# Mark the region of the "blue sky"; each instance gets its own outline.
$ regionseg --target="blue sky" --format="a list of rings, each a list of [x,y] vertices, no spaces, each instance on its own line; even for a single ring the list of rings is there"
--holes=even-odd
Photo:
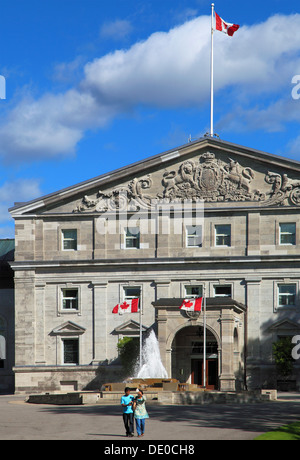
[[[189,136],[196,140],[209,131],[210,113],[209,97],[210,33],[211,1],[201,0],[7,0],[1,0],[0,57],[0,74],[6,79],[6,99],[0,99],[0,238],[13,237],[13,224],[7,210],[14,202],[25,201],[50,193],[144,158],[187,143]],[[215,105],[214,128],[221,139],[268,152],[300,160],[300,100],[292,98],[292,78],[300,73],[300,1],[265,0],[261,1],[215,0],[215,10],[225,21],[239,24],[240,28],[232,38],[216,31],[214,43],[215,63]]]

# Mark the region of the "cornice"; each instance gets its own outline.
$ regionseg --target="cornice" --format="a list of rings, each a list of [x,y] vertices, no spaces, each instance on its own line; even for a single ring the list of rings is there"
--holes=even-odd
[[[270,165],[270,167],[279,167],[284,168],[288,171],[300,172],[300,162],[242,146],[218,139],[205,137],[192,142],[131,164],[113,171],[82,182],[58,191],[24,203],[19,203],[9,209],[12,217],[17,218],[29,214],[33,216],[44,207],[53,207],[55,204],[74,196],[82,194],[93,188],[104,188],[110,183],[123,181],[127,178],[132,180],[137,174],[141,174],[146,170],[162,165],[164,169],[175,159],[183,160],[192,153],[202,149],[209,148],[229,154],[242,156],[252,161],[255,159],[261,163]]]
[[[202,267],[204,265],[213,267],[217,264],[221,265],[226,264],[236,265],[241,264],[255,264],[272,263],[276,264],[291,263],[299,263],[300,268],[300,254],[290,255],[271,255],[235,256],[226,256],[222,257],[218,256],[210,256],[190,258],[174,258],[170,257],[166,258],[137,258],[127,259],[129,258],[81,260],[39,261],[18,261],[10,262],[10,266],[14,271],[27,269],[29,270],[51,268],[59,268],[70,267],[74,269],[82,267],[104,267],[108,269],[111,267],[135,267],[136,271],[139,267],[162,266],[160,267],[178,265]]]

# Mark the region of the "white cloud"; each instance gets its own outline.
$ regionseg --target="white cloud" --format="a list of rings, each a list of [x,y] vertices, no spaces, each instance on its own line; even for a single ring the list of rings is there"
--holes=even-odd
[[[119,50],[97,59],[85,65],[83,78],[78,86],[59,94],[48,93],[38,99],[23,99],[12,109],[7,118],[0,126],[0,155],[7,161],[32,159],[72,154],[87,130],[104,126],[120,113],[125,113],[142,104],[160,108],[199,107],[209,99],[210,73],[210,17],[202,16],[187,22],[166,32],[153,33],[147,40],[135,44],[127,50]],[[218,32],[215,33],[215,94],[224,89],[232,91],[237,100],[224,107],[224,124],[228,113],[237,113],[232,108],[236,102],[247,101],[244,116],[250,124],[260,112],[259,126],[279,126],[288,119],[285,113],[281,112],[280,102],[283,92],[289,95],[291,78],[300,68],[300,14],[290,16],[276,15],[264,22],[253,26],[242,26],[232,38]],[[259,110],[255,106],[261,95],[265,98],[271,94],[276,100]]]
[[[199,17],[173,29],[166,33],[154,33],[146,41],[135,44],[128,50],[119,50],[85,65],[85,76],[84,85],[94,89],[100,100],[111,101],[129,105],[144,103],[161,107],[177,107],[183,105],[196,105],[208,98],[210,81],[209,77],[210,55],[210,17]],[[232,38],[218,32],[214,33],[215,73],[215,91],[235,84],[250,94],[276,90],[284,84],[288,85],[290,81],[290,74],[300,62],[300,15],[294,15],[289,17],[277,15],[258,25],[242,27]]]
[[[231,113],[226,115],[219,123],[219,128],[223,129],[226,125],[226,129],[230,129],[235,131],[256,130],[261,129],[269,133],[283,131],[285,128],[286,123],[295,122],[300,124],[300,102],[292,99],[291,94],[286,97],[270,103],[266,108],[258,106],[252,107],[237,106]]]
[[[132,25],[131,25],[130,21],[126,20],[117,19],[117,20],[109,22],[107,22],[103,24],[100,30],[100,37],[112,40],[117,40],[121,39],[126,38],[130,35],[133,29]]]
[[[53,75],[52,77],[54,81],[57,81],[62,83],[66,83],[75,82],[82,78],[82,71],[84,64],[85,60],[83,56],[77,56],[73,61],[69,62],[64,62],[58,63],[54,66]]]
[[[209,86],[209,58],[210,52],[209,17],[200,17],[173,29],[166,33],[160,32],[152,34],[146,41],[137,43],[128,50],[119,50],[87,64],[85,68],[85,74],[84,87],[92,89],[100,100],[111,101],[125,107],[140,104],[154,105],[160,107],[173,107],[194,104],[195,100],[202,100],[208,96],[206,90]]]
[[[48,158],[74,153],[77,144],[83,136],[85,130],[95,127],[103,127],[115,113],[113,106],[106,107],[97,103],[91,93],[78,91],[73,89],[58,95],[47,94],[37,100],[27,98],[21,101],[10,113],[6,122],[0,126],[0,152],[7,162],[15,160],[24,161],[35,159]]]
[[[12,198],[18,201],[27,201],[34,198],[40,194],[39,180],[35,179],[16,179],[10,182],[5,182],[0,188],[0,202],[11,202],[11,205],[13,205]]]
[[[7,208],[14,206],[14,202],[25,202],[35,198],[40,195],[41,197],[40,184],[39,180],[35,179],[16,179],[9,182],[6,182],[0,186],[0,225],[2,226],[3,223],[7,223],[12,220]]]

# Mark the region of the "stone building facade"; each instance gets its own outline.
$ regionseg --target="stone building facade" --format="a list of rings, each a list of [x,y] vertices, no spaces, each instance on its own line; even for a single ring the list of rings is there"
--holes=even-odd
[[[14,348],[15,343],[14,326],[14,281],[13,272],[9,264],[14,260],[14,239],[0,239],[0,394],[5,393],[12,393],[14,390],[14,375],[13,371],[14,361]]]
[[[118,378],[117,341],[126,336],[138,337],[140,315],[135,313],[120,315],[111,314],[115,305],[139,296],[143,331],[154,328],[158,338],[162,361],[170,377],[201,385],[203,381],[203,359],[204,313],[194,314],[180,310],[182,299],[206,295],[206,382],[208,387],[226,390],[277,386],[277,378],[271,344],[281,337],[298,335],[300,328],[300,217],[300,163],[212,138],[203,138],[197,141],[32,201],[15,205],[10,211],[15,221],[15,260],[12,264],[15,280],[15,376],[16,392],[65,391],[74,389],[97,388],[106,381]],[[298,389],[300,384],[299,366],[296,361],[290,381]]]

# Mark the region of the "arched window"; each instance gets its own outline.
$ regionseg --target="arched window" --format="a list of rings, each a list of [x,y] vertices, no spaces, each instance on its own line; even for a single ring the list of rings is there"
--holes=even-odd
[[[6,322],[3,317],[0,316],[0,369],[3,369],[5,364],[6,356]]]

